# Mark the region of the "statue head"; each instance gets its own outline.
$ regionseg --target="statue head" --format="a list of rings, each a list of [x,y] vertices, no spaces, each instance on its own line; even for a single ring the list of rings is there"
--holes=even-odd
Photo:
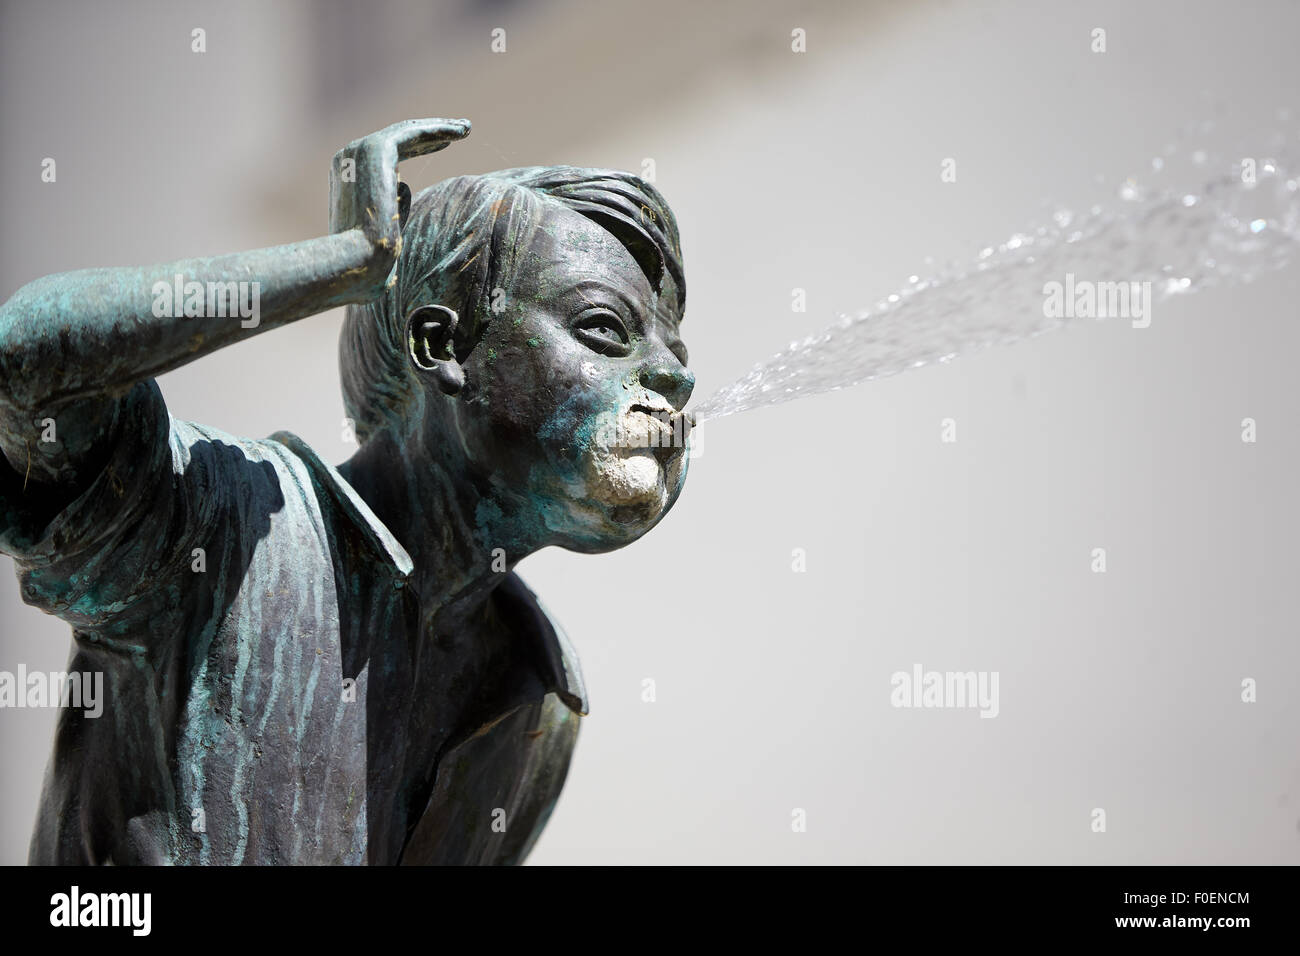
[[[369,305],[349,307],[340,346],[345,405],[363,444],[383,434],[395,442],[407,469],[435,468],[478,494],[480,524],[492,524],[495,510],[506,508],[531,545],[555,544],[592,553],[620,547],[648,531],[676,501],[686,473],[684,407],[694,387],[679,329],[686,297],[677,222],[656,188],[625,172],[562,166],[524,168],[449,179],[403,201],[402,249],[387,294]]]

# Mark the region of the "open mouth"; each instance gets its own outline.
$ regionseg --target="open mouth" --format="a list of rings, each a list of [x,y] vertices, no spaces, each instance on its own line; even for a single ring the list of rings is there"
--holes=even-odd
[[[653,418],[675,434],[680,434],[683,439],[694,425],[693,416],[687,413],[676,411],[667,405],[653,406],[641,403],[635,403],[629,407],[629,412],[641,412]]]
[[[689,415],[676,411],[667,405],[652,405],[641,403],[635,403],[628,408],[629,414],[641,413],[653,420],[656,424],[650,425],[645,436],[647,440],[630,443],[631,447],[648,448],[661,463],[665,463],[686,448],[686,440],[693,424]]]

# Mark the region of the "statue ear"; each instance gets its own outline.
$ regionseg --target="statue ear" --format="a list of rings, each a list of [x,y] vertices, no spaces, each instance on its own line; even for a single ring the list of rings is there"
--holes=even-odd
[[[404,229],[408,219],[410,211],[412,198],[411,190],[406,183],[399,181],[397,188],[397,195],[399,218],[399,229]]]
[[[407,330],[407,346],[409,358],[421,375],[432,378],[442,392],[448,395],[455,395],[463,388],[465,381],[464,371],[455,357],[454,346],[454,335],[458,322],[457,312],[443,305],[424,305],[413,310],[408,317]]]

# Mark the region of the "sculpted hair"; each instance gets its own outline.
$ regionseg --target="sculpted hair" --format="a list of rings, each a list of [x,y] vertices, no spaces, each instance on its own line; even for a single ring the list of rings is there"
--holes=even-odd
[[[669,275],[679,291],[679,306],[684,310],[685,284],[676,219],[657,189],[632,174],[615,170],[559,166],[522,168],[447,179],[415,196],[403,230],[395,283],[378,300],[363,306],[349,306],[340,340],[340,368],[345,407],[361,442],[404,417],[419,391],[405,354],[405,321],[411,309],[426,302],[447,305],[460,315],[455,346],[458,359],[464,360],[492,319],[493,290],[504,289],[548,209],[558,204],[585,215],[614,235],[636,260],[657,291]]]

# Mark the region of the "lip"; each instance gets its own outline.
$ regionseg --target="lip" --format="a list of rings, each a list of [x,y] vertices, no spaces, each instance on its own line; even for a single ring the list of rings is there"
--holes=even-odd
[[[683,411],[678,411],[667,405],[650,405],[643,403],[635,403],[628,408],[628,414],[641,413],[646,414],[670,431],[677,431],[679,420],[684,427],[682,433],[684,437],[694,425],[694,419],[692,415]]]
[[[655,421],[659,432],[659,444],[647,447],[659,461],[664,464],[684,451],[687,437],[694,424],[692,416],[682,411],[675,410],[667,404],[655,405],[644,403],[635,403],[628,408],[627,414],[643,414]]]
[[[642,412],[656,416],[661,414],[671,416],[677,413],[667,404],[661,405],[651,405],[644,403],[633,403],[628,410],[630,412]]]

